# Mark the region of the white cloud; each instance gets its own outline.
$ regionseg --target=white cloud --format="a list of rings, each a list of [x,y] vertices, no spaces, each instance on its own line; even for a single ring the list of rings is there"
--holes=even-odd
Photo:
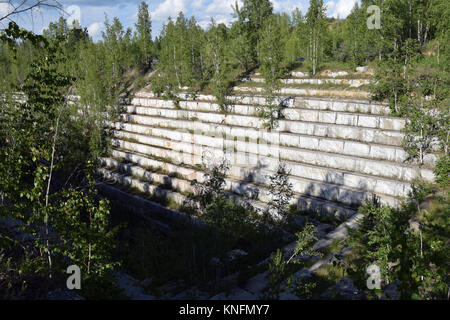
[[[186,14],[186,0],[165,0],[164,2],[160,3],[156,10],[151,14],[152,20],[157,21],[165,21],[169,16],[174,17],[176,17],[180,11],[182,11]]]
[[[201,20],[203,21],[199,21],[198,24],[202,29],[207,30],[210,23],[210,20]]]
[[[294,9],[297,8],[303,12],[301,13],[305,13],[306,11],[307,6],[305,4],[305,0],[300,1],[298,0],[272,0],[272,4],[273,6],[274,12],[291,14]],[[307,0],[306,3],[308,2]]]
[[[192,8],[196,9],[200,9],[204,6],[203,5],[204,0],[194,0],[191,5]]]
[[[208,27],[212,16],[217,24],[223,23],[227,25],[235,19],[232,16],[233,10],[232,6],[235,6],[236,0],[213,0],[208,4],[205,3],[205,0],[197,0],[190,5],[194,9],[191,13],[195,15],[199,22],[198,23],[205,31]],[[238,6],[243,4],[241,0],[237,0]]]
[[[345,18],[349,15],[355,4],[361,2],[358,0],[337,0],[337,2],[333,1],[330,1],[326,3],[327,7],[327,14],[329,17],[340,18]]]
[[[226,25],[227,25],[231,22],[232,18],[231,16],[227,16],[219,15],[213,17],[217,25],[222,23]],[[207,30],[210,24],[211,20],[212,19],[210,19],[199,20],[198,24],[202,29]]]
[[[90,36],[94,39],[95,39],[101,35],[101,32],[104,27],[104,24],[100,22],[93,22],[88,28],[88,32]]]
[[[234,6],[236,2],[236,0],[213,0],[213,2],[208,5],[205,12],[211,15],[219,15],[230,14],[230,16],[233,12],[232,6]],[[242,5],[242,1],[238,0],[238,5]]]
[[[67,22],[70,26],[76,19],[81,25],[81,11],[80,7],[75,5],[72,5],[66,8],[66,12],[68,13]]]

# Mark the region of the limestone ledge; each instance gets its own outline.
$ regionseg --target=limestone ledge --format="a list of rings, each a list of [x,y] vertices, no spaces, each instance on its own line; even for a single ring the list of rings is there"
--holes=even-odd
[[[351,87],[358,87],[372,83],[372,81],[368,79],[347,79],[325,78],[305,78],[301,79],[295,78],[290,78],[286,79],[280,79],[281,84],[311,84],[315,85],[330,84],[347,85]],[[252,78],[243,79],[244,82],[265,83],[264,78],[254,77],[250,77]]]
[[[193,114],[187,112],[183,113],[176,110],[160,110],[159,112],[150,116],[138,114],[122,114],[121,121],[133,122],[142,124],[162,126],[169,126],[187,130],[204,131],[209,126],[220,126],[223,133],[235,129],[239,129],[250,132],[256,130],[262,134],[268,130],[264,128],[264,120],[257,117],[233,115],[226,115],[207,113],[197,113],[197,117]],[[278,120],[278,128],[271,130],[280,134],[285,133],[350,141],[360,142],[368,144],[375,144],[398,147],[401,146],[404,134],[397,131],[392,131],[369,128],[364,128],[341,125],[299,121],[285,120]],[[189,125],[186,128],[184,122],[189,121]],[[178,117],[184,113],[184,117]]]
[[[403,164],[401,157],[398,162],[386,161],[379,161],[382,156],[389,155],[392,150],[386,149],[380,149],[370,145],[368,150],[362,149],[360,145],[350,142],[345,142],[341,145],[332,140],[322,139],[312,140],[313,138],[307,137],[299,142],[291,136],[278,135],[278,137],[272,132],[261,136],[259,143],[256,137],[250,135],[248,142],[244,139],[234,139],[236,131],[224,136],[219,133],[213,136],[211,131],[207,134],[178,130],[167,128],[151,127],[130,123],[116,123],[114,127],[118,130],[124,130],[128,132],[146,136],[145,141],[149,144],[181,151],[188,150],[183,148],[200,148],[209,147],[232,152],[241,152],[249,155],[249,161],[260,161],[252,158],[280,158],[286,160],[302,162],[310,165],[331,168],[370,175],[385,177],[409,182],[416,178],[423,178],[431,181],[434,177],[431,170]],[[133,134],[118,131],[118,136],[133,138]],[[273,141],[270,145],[264,141]],[[366,154],[369,158],[362,158]],[[177,142],[185,142],[178,145]],[[300,146],[306,149],[299,149]]]
[[[129,175],[125,175],[102,168],[97,172],[110,182],[117,183],[134,188],[146,194],[153,194],[154,190],[158,190],[158,195],[172,200],[179,205],[183,204],[186,198],[184,195],[155,186],[150,183]],[[290,203],[296,205],[299,210],[310,210],[320,214],[331,214],[337,217],[347,217],[355,212],[354,209],[348,208],[344,206],[336,206],[335,204],[318,199],[310,198],[298,194]],[[136,166],[130,166],[129,172],[138,175],[146,172],[146,178],[159,179],[165,180],[167,184],[172,184],[180,189],[180,191],[193,192],[195,191],[187,180],[183,180],[155,173],[151,173],[143,169]],[[231,191],[240,196],[248,196],[248,193],[254,190],[250,183],[243,183],[227,178],[225,189]],[[268,199],[267,194],[267,189],[263,188],[259,188],[261,196],[259,200],[248,199],[249,202],[257,208],[263,210],[266,208]],[[118,167],[123,165],[113,159],[103,158],[102,162],[111,166],[117,165]],[[198,176],[203,175],[199,171]]]
[[[294,191],[301,194],[306,194],[323,198],[327,200],[339,202],[349,205],[359,205],[366,199],[370,191],[364,188],[371,187],[364,181],[365,185],[360,185],[358,189],[331,184],[327,182],[322,182],[291,176],[290,179],[293,184]],[[205,153],[211,158],[213,162],[225,157],[231,156],[219,149],[208,149],[192,148],[195,150],[189,150],[184,147],[184,152],[178,152],[171,149],[164,149],[143,144],[119,140],[113,140],[116,146],[130,151],[166,159],[172,159],[173,162],[180,164],[199,164],[203,163],[205,157]],[[375,183],[372,187],[378,191],[382,191],[384,195],[383,199],[387,201],[390,205],[396,206],[397,202],[390,194],[407,194],[408,185],[403,183],[379,179]],[[243,169],[241,163],[247,160],[245,158],[240,161],[231,161],[231,172],[238,179],[249,179],[249,172]],[[261,183],[266,181],[267,177],[264,172],[257,174],[257,167],[250,166],[247,167],[250,171],[251,179]],[[344,182],[353,183],[351,177]],[[237,154],[233,154],[232,157],[237,157]],[[331,179],[329,175],[325,178]]]
[[[400,118],[376,115],[323,110],[312,110],[307,108],[295,107],[289,107],[282,110],[285,119],[293,121],[300,121],[362,127],[394,131],[399,131],[403,129],[405,125],[405,120]],[[220,112],[220,107],[216,104],[206,102],[188,101],[180,101],[181,110],[176,108],[172,101],[153,99],[142,99],[142,102],[135,98],[133,105],[126,106],[126,112],[147,115],[157,115],[164,116],[165,110],[176,110],[181,118],[190,117],[188,118],[202,116],[207,118],[212,116],[203,115],[204,113],[215,114],[219,114],[222,119],[232,115],[253,116],[257,115],[260,108],[255,106],[234,104],[229,106],[229,113],[225,114]]]

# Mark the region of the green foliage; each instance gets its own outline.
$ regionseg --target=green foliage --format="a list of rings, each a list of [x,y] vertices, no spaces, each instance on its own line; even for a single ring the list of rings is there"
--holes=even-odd
[[[405,127],[405,132],[404,147],[412,157],[418,157],[422,164],[423,160],[425,154],[442,150],[444,154],[448,154],[449,137],[450,127],[448,105],[448,72],[441,71],[436,63],[427,58],[422,57],[408,69],[407,74],[406,91],[400,99],[401,103],[398,107],[400,114],[406,117],[408,121]]]
[[[262,222],[258,215],[257,209],[249,203],[245,201],[237,201],[230,196],[224,189],[226,176],[229,169],[229,165],[224,159],[222,162],[209,168],[204,175],[204,180],[201,184],[195,180],[192,183],[196,190],[195,196],[186,203],[185,207],[190,207],[192,211],[197,211],[201,220],[211,227],[216,229],[219,233],[225,234],[229,237],[238,239],[242,237],[245,238],[252,237],[265,232],[265,227],[263,227]]]
[[[323,256],[312,247],[317,240],[315,227],[312,223],[307,223],[302,230],[296,233],[297,240],[294,248],[290,255],[289,259],[285,259],[281,250],[279,249],[271,255],[268,266],[269,272],[269,284],[267,292],[265,292],[264,298],[269,299],[278,299],[281,292],[291,289],[302,297],[310,296],[312,289],[317,285],[313,282],[308,282],[301,280],[293,281],[293,269],[289,268],[293,263],[305,268],[306,259]]]
[[[0,298],[3,300],[8,300],[19,299],[23,297],[23,294],[26,289],[26,282],[19,277],[14,271],[17,266],[13,264],[16,261],[11,258],[13,257],[7,257],[6,258],[3,247],[0,251]],[[2,236],[0,233],[0,237]]]
[[[206,63],[210,65],[209,70],[210,68],[212,75],[211,80],[214,95],[222,111],[227,111],[229,103],[226,96],[229,94],[231,81],[229,75],[231,71],[229,58],[227,55],[227,50],[228,32],[226,28],[223,24],[217,25],[212,18],[207,34],[205,59]]]
[[[276,92],[280,87],[280,80],[284,74],[284,44],[280,36],[281,32],[281,22],[282,18],[278,15],[272,15],[266,19],[261,30],[260,40],[258,43],[258,49],[260,65],[259,70],[264,79],[264,92],[266,103],[265,105],[259,108],[258,112],[260,117],[265,120],[264,124],[266,128],[272,129],[276,127],[279,119],[282,118],[282,104],[277,102]]]
[[[325,6],[322,0],[312,0],[305,16],[297,8],[291,14],[274,14],[271,1],[246,0],[234,7],[235,20],[230,27],[212,22],[205,32],[195,20],[180,13],[175,20],[169,19],[159,37],[152,41],[152,23],[146,2],[140,3],[134,35],[115,18],[110,22],[106,16],[102,40],[95,44],[89,37],[86,28],[71,27],[63,17],[48,26],[40,37],[11,23],[0,35],[0,93],[6,97],[0,104],[0,164],[1,216],[24,222],[21,230],[30,238],[24,243],[18,242],[10,230],[0,230],[1,245],[22,258],[4,265],[26,265],[26,270],[39,271],[44,277],[62,254],[76,261],[92,276],[88,283],[87,297],[95,297],[94,285],[108,282],[109,271],[114,264],[109,254],[114,230],[109,229],[109,204],[97,196],[92,180],[92,163],[108,150],[109,132],[103,127],[104,121],[115,121],[120,110],[121,97],[128,94],[133,77],[151,71],[151,89],[180,105],[179,91],[188,91],[193,94],[203,90],[214,95],[222,111],[228,111],[228,98],[235,81],[257,68],[264,78],[266,104],[258,110],[266,128],[275,129],[285,106],[278,102],[277,91],[286,69],[304,66],[294,61],[299,57],[306,57],[306,66],[314,75],[323,67],[357,66],[377,59],[376,84],[372,90],[374,99],[389,101],[394,114],[407,118],[403,145],[411,158],[423,163],[427,153],[441,153],[435,168],[436,181],[444,191],[416,188],[412,197],[403,207],[395,210],[373,201],[360,209],[364,216],[361,232],[357,231],[352,236],[352,245],[360,257],[352,270],[362,286],[366,276],[362,268],[375,261],[382,268],[384,282],[400,280],[403,297],[441,297],[448,285],[448,196],[445,189],[448,185],[449,107],[449,4],[447,0],[424,1],[362,1],[345,20],[325,18]],[[214,230],[204,242],[214,243],[216,248],[200,258],[194,246],[187,245],[181,252],[190,271],[200,273],[213,254],[230,249],[243,237],[262,246],[271,220],[259,219],[255,208],[245,202],[235,202],[224,189],[227,164],[209,169],[204,184],[194,183],[199,191],[192,210],[200,214],[200,219]],[[284,218],[293,192],[284,167],[280,167],[276,175],[272,176],[270,209]],[[290,264],[278,252],[272,259],[275,288],[288,271]],[[366,24],[368,6],[374,4],[382,8],[382,29],[368,30]],[[11,292],[0,285],[0,294],[21,295],[21,278],[6,272],[14,285]],[[417,206],[429,192],[433,194],[432,208],[424,210]],[[409,220],[419,218],[419,231],[409,230]],[[302,248],[312,238],[297,235]],[[12,94],[21,91],[24,95],[21,102]],[[201,233],[194,233],[185,241],[192,241]],[[157,247],[152,254],[169,249]],[[72,94],[80,97],[74,104]],[[219,236],[230,240],[221,243]],[[304,255],[301,247],[296,255]]]
[[[260,64],[259,70],[264,78],[266,86],[267,86],[273,90],[279,87],[278,81],[284,74],[282,66],[283,58],[283,46],[280,35],[281,33],[281,28],[279,20],[282,19],[278,16],[270,16],[265,21],[261,33],[261,38],[258,45]]]
[[[139,4],[138,13],[138,21],[135,25],[136,31],[133,38],[133,43],[136,48],[136,63],[139,68],[144,72],[150,69],[151,67],[154,52],[152,40],[152,23],[147,3],[143,1]]]
[[[445,298],[448,288],[448,264],[443,257],[449,253],[448,206],[448,191],[444,191],[445,199],[436,199],[438,205],[431,210],[420,209],[420,205],[429,191],[421,185],[415,185],[408,201],[400,209],[393,209],[383,205],[375,198],[360,209],[360,213],[364,215],[357,230],[349,230],[350,238],[347,240],[355,257],[347,271],[350,275],[362,289],[366,289],[365,284],[367,278],[366,269],[369,265],[375,264],[381,269],[382,286],[399,280],[398,290],[402,299],[410,299]],[[409,224],[413,221],[418,221],[418,229],[414,228]]]
[[[207,211],[209,205],[214,205],[215,200],[220,200],[228,197],[224,190],[226,176],[229,169],[229,163],[224,159],[219,165],[214,165],[204,173],[205,179],[204,183],[199,183],[195,180],[191,182],[196,188],[197,199],[198,199],[200,206],[204,211]]]
[[[271,197],[271,201],[269,203],[269,212],[277,216],[282,219],[286,219],[286,217],[289,212],[289,204],[294,195],[292,183],[289,182],[289,176],[290,172],[286,168],[286,164],[280,163],[275,174],[268,177],[270,182],[268,192]]]
[[[449,272],[450,266],[448,260],[448,256],[450,252],[450,244],[449,242],[450,232],[449,228],[450,224],[450,194],[448,186],[442,190],[440,194],[435,194],[428,209],[423,210],[423,250],[422,267],[418,271],[423,273],[423,281],[419,288],[419,297],[429,299],[448,299],[449,281]]]
[[[109,101],[117,102],[118,96],[121,90],[120,82],[123,75],[132,65],[131,58],[131,29],[123,30],[123,26],[117,17],[114,17],[112,23],[110,23],[108,18],[105,14],[105,31],[102,32],[103,41],[100,45],[101,49],[104,54],[103,58],[104,62],[104,68],[103,72],[105,73],[104,81],[106,82],[106,87],[108,90],[107,95]]]
[[[417,101],[413,101],[409,103],[408,116],[408,122],[404,129],[405,135],[403,142],[403,148],[407,151],[411,158],[418,158],[422,165],[424,162],[425,154],[433,151],[433,144],[438,128],[436,119],[432,111],[419,106],[415,102]]]
[[[74,21],[72,26],[67,25],[67,20],[62,17],[61,16],[56,23],[50,22],[48,28],[43,30],[43,36],[52,41],[54,40],[63,38],[65,43],[66,54],[73,55],[78,43],[83,41],[87,41],[89,37],[88,33],[87,28],[81,28],[77,25],[78,21]]]
[[[373,42],[371,36],[373,32],[367,28],[366,23],[368,16],[366,12],[367,6],[363,6],[360,8],[357,3],[356,3],[351,13],[347,18],[343,27],[344,39],[343,45],[347,48],[352,62],[354,66],[358,66],[366,62],[368,58],[377,54],[377,53],[373,51],[376,47]]]
[[[360,279],[365,279],[365,268],[372,264],[376,264],[380,268],[382,277],[387,281],[392,282],[389,265],[390,255],[395,245],[390,237],[392,234],[393,224],[398,222],[392,220],[398,217],[390,208],[381,205],[378,198],[375,197],[365,205],[360,207],[359,211],[364,217],[355,231],[349,231],[350,236],[349,243],[351,247],[355,252],[361,265],[358,269],[360,273]]]
[[[218,277],[223,277],[239,270],[246,270],[251,263],[257,263],[263,259],[283,241],[279,232],[270,228],[267,221],[263,220],[254,207],[246,200],[236,201],[225,189],[225,179],[230,166],[224,160],[219,164],[201,168],[207,172],[201,182],[193,181],[196,191],[184,204],[181,210],[193,214],[198,218],[200,223],[174,225],[177,231],[174,236],[162,236],[155,230],[140,228],[138,233],[129,228],[120,230],[121,235],[127,234],[125,247],[118,247],[119,255],[125,254],[123,265],[141,278],[155,276],[158,283],[176,278],[181,278],[197,286],[201,283],[213,288]],[[245,255],[235,259],[230,257],[230,250],[238,250],[245,251]]]
[[[320,257],[321,253],[317,252],[313,247],[314,244],[318,239],[316,235],[317,231],[315,227],[312,223],[306,223],[302,231],[296,232],[297,241],[296,239],[296,244],[292,253],[287,262],[288,263],[304,264],[304,261],[296,259],[297,257],[302,258],[309,257],[307,258],[316,257]]]
[[[10,246],[23,249],[18,254],[18,263],[21,259],[36,262],[29,272],[44,272],[50,278],[59,271],[59,262],[63,256],[72,259],[82,267],[87,264],[88,274],[95,274],[101,277],[112,264],[108,257],[111,234],[107,231],[109,206],[104,200],[93,200],[96,196],[93,180],[90,176],[92,169],[88,156],[74,167],[62,168],[62,164],[75,163],[78,154],[77,145],[73,144],[71,152],[66,149],[71,143],[71,139],[86,141],[81,131],[74,130],[72,123],[73,111],[68,105],[68,98],[75,79],[64,67],[67,63],[65,53],[65,37],[48,40],[42,36],[38,36],[19,28],[13,23],[2,35],[2,39],[14,47],[15,43],[7,39],[20,39],[30,41],[39,52],[23,82],[15,86],[15,91],[24,93],[23,102],[11,96],[1,102],[2,110],[0,137],[0,164],[2,199],[0,206],[0,219],[9,219],[17,224],[16,228],[23,236],[24,241],[18,240],[8,227],[0,233],[0,238]],[[65,188],[77,168],[90,168],[86,176],[89,185],[85,194],[83,184],[76,180],[71,183],[72,187]]]
[[[94,180],[88,172],[87,177],[87,186],[85,190],[78,190],[71,188],[63,191],[57,203],[50,209],[51,215],[51,223],[62,242],[56,245],[53,251],[66,257],[81,268],[83,274],[100,277],[113,268],[117,263],[111,262],[110,252],[113,248],[113,238],[118,228],[109,230],[109,222],[110,206],[108,200],[102,199],[98,199]]]
[[[263,120],[263,125],[266,129],[270,130],[275,129],[278,125],[278,120],[282,119],[284,118],[283,111],[285,108],[284,102],[279,102],[277,97],[272,89],[266,86],[264,96],[265,100],[265,104],[258,106],[257,111],[258,116]]]
[[[318,65],[321,55],[321,48],[323,41],[323,36],[326,25],[325,22],[325,12],[326,8],[324,4],[323,0],[310,0],[310,5],[308,10],[305,16],[306,20],[306,25],[308,30],[309,44],[309,55],[308,55],[312,70],[312,74],[315,75],[317,70]]]
[[[231,35],[230,45],[229,43],[230,50],[229,54],[232,61],[236,62],[240,69],[247,73],[248,73],[255,67],[254,62],[254,54],[253,49],[250,43],[250,39],[246,37],[245,32],[241,29],[237,23],[232,26],[230,31]]]
[[[374,99],[389,101],[394,114],[407,118],[405,133],[404,147],[412,158],[418,158],[419,162],[423,163],[425,154],[438,151],[439,146],[448,155],[449,117],[448,105],[449,93],[448,89],[449,77],[449,67],[448,60],[442,59],[442,54],[449,56],[442,48],[442,44],[449,42],[444,40],[445,34],[441,23],[430,17],[448,15],[448,4],[441,1],[435,1],[432,5],[430,1],[421,2],[391,1],[384,1],[381,5],[382,13],[382,28],[377,42],[379,60],[375,75],[377,81],[372,90]],[[436,13],[436,8],[440,8],[441,13]]]
[[[203,68],[203,57],[200,48],[202,48],[204,41],[204,32],[198,26],[194,18],[188,21],[181,11],[175,22],[171,19],[164,25],[161,33],[158,70],[158,75],[156,79],[156,84],[160,92],[170,92],[176,93],[184,86],[192,87],[195,80],[202,80],[204,71]]]
[[[234,17],[238,19],[235,25],[239,35],[238,40],[239,46],[239,50],[243,50],[243,55],[236,55],[240,61],[246,72],[249,71],[262,59],[258,55],[258,48],[261,37],[261,31],[266,19],[272,15],[273,9],[271,2],[268,0],[244,0],[241,7],[236,3],[234,8]]]
[[[269,263],[269,288],[268,292],[264,298],[269,299],[273,299],[278,300],[281,292],[288,287],[282,286],[286,276],[286,267],[287,263],[283,256],[282,250],[278,249],[275,253],[271,255]]]
[[[450,184],[450,177],[449,179],[450,171],[450,157],[447,155],[443,156],[442,156],[436,164],[434,171],[435,176],[436,176],[435,180],[440,186],[444,188],[449,186]]]

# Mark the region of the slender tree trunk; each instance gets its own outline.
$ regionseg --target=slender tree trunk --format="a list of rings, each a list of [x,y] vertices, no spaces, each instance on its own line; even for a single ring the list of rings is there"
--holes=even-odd
[[[420,162],[423,166],[424,160],[424,154],[423,145],[421,142],[419,150],[420,154]],[[421,137],[423,140],[423,129],[421,129],[420,139]]]
[[[56,123],[55,133],[53,137],[52,150],[50,166],[49,178],[48,179],[46,192],[45,199],[45,221],[44,219],[45,227],[45,235],[46,239],[45,243],[47,254],[48,261],[49,265],[49,278],[52,278],[52,262],[50,249],[49,242],[49,207],[48,209],[49,203],[49,197],[50,189],[52,178],[54,163],[54,158],[56,146],[56,142],[58,134],[60,117],[62,112],[62,107],[57,118]]]
[[[177,47],[173,46],[173,52],[174,52],[173,56],[174,60],[174,65],[175,73],[177,80],[179,89],[181,86],[180,79],[178,74],[178,70],[176,60],[176,48]]]
[[[310,28],[309,39],[309,45],[308,56],[308,60],[312,62],[312,40],[313,42],[312,37],[312,28]]]
[[[412,9],[411,0],[409,0],[409,38],[412,38]]]
[[[420,18],[417,22],[418,26],[417,24],[417,40],[420,45],[421,43],[421,22]]]
[[[393,88],[394,100],[394,108],[397,113],[399,112],[398,108],[397,99],[397,89],[395,88]]]
[[[407,63],[407,57],[405,57],[403,69],[403,78],[406,82]]]
[[[192,75],[195,77],[196,70],[195,65],[195,61],[194,48],[192,43],[191,45],[191,55],[192,71]]]
[[[89,243],[88,248],[88,257],[87,272],[88,274],[90,273],[91,255],[92,245],[93,244]],[[89,221],[90,221],[89,226],[90,234],[92,230],[92,213],[90,209],[89,212]]]
[[[67,96],[66,100],[62,107],[60,107],[59,113],[56,121],[55,132],[53,137],[52,148],[49,177],[48,179],[46,192],[45,199],[45,219],[44,223],[45,223],[46,247],[49,266],[49,277],[52,278],[52,262],[50,249],[49,244],[49,200],[50,188],[51,184],[54,165],[55,152],[56,148],[56,143],[58,135],[59,129],[59,124],[60,120],[63,110],[67,103]],[[70,89],[68,94],[68,95],[72,94]]]
[[[419,226],[420,244],[420,256],[423,257],[423,237],[422,230],[421,217],[421,213],[420,206],[418,201],[416,201],[417,205],[418,212],[419,216]],[[423,277],[422,275],[422,279],[423,281]]]
[[[90,269],[91,255],[91,245],[92,247],[91,243],[89,243],[88,248],[88,260],[87,271],[88,275],[90,273]]]
[[[203,59],[201,51],[200,54],[200,61],[201,77],[202,82],[204,79],[204,72]]]
[[[437,54],[437,63],[439,66],[440,62],[440,43],[438,40],[437,45],[438,45]]]

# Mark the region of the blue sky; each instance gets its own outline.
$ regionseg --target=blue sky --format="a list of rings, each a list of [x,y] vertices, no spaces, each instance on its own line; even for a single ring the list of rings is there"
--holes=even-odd
[[[118,17],[125,28],[134,26],[137,20],[137,11],[140,0],[59,0],[65,11],[64,17],[70,21],[76,17],[81,21],[81,25],[88,28],[90,34],[95,41],[100,39],[106,12],[110,20],[114,17]],[[183,11],[187,17],[195,16],[200,25],[205,28],[212,16],[218,22],[228,23],[233,20],[231,6],[236,0],[147,0],[150,9],[153,25],[153,36],[157,36],[160,32],[163,24],[169,16],[176,17],[179,11]],[[18,24],[37,33],[41,33],[43,29],[47,27],[50,21],[56,21],[62,13],[52,9],[43,8],[42,10],[34,10],[32,14],[23,15],[15,19]],[[331,16],[345,18],[358,0],[326,0],[327,6],[327,14]],[[290,12],[297,7],[305,14],[309,4],[309,0],[272,0],[275,12]],[[11,9],[5,0],[0,0],[0,17]],[[27,0],[31,3],[37,0]],[[0,26],[0,28],[5,28],[5,24]]]

